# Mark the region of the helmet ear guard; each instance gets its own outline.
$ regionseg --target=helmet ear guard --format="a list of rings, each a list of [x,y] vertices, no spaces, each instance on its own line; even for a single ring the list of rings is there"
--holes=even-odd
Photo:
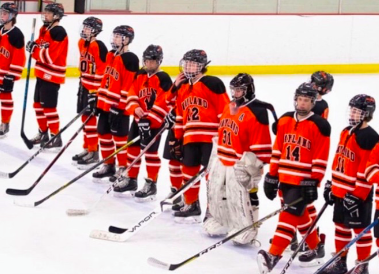
[[[318,94],[318,91],[313,83],[303,83],[296,89],[294,97],[294,103],[296,112],[303,116],[304,116],[310,113],[311,109],[307,110],[299,109],[297,105],[297,101],[298,97],[302,96],[307,97],[311,99],[312,107],[315,105]]]
[[[248,74],[244,73],[240,73],[232,79],[230,83],[230,89],[233,97],[238,107],[239,106],[255,98],[255,90],[254,79]],[[242,96],[236,97],[235,95],[235,91],[243,91]]]

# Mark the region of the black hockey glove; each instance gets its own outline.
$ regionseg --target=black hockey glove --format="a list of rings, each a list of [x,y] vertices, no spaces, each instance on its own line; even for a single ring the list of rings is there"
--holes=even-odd
[[[3,83],[4,84],[0,85],[0,92],[5,93],[11,93],[13,90],[15,78],[15,76],[7,74],[7,76],[6,74],[3,79]]]
[[[145,118],[141,118],[138,123],[139,133],[141,137],[141,143],[145,145],[148,143],[151,138],[151,121]]]
[[[33,53],[36,47],[38,47],[38,44],[36,42],[32,41],[28,41],[28,43],[26,45],[26,52],[27,50],[30,54],[34,54]]]
[[[268,172],[265,176],[264,181],[264,190],[265,194],[268,199],[273,200],[276,198],[279,184],[279,180],[277,176],[271,176]]]
[[[120,109],[116,107],[112,106],[110,109],[109,118],[108,122],[109,120],[110,128],[112,133],[117,133],[119,129],[119,124],[121,120],[121,118],[123,114],[123,110]]]
[[[169,141],[169,143],[170,153],[171,157],[175,159],[175,160],[182,161],[183,159],[182,142],[182,140],[179,140],[175,138],[174,138]]]
[[[331,187],[332,189],[332,182],[328,180],[326,182],[323,194],[325,201],[327,204],[332,205],[335,203],[335,197],[332,192]]]
[[[88,108],[90,113],[92,113],[92,112],[96,115],[98,114],[97,107],[97,94],[95,93],[89,93],[88,96]]]
[[[302,187],[301,192],[303,200],[306,204],[310,204],[316,200],[317,200],[318,197],[317,186],[319,184],[319,180],[310,178],[309,179],[305,179],[300,182],[300,186]]]
[[[349,193],[347,193],[343,199],[343,203],[345,210],[349,213],[351,217],[358,217],[359,213],[358,208],[362,201],[361,199]]]
[[[171,109],[171,110],[165,117],[165,123],[167,124],[167,128],[170,129],[174,126],[176,119],[176,114],[175,109]]]

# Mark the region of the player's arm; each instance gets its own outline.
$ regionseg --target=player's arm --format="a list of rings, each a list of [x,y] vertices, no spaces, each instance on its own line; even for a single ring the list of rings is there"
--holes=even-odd
[[[138,57],[134,54],[129,52],[122,55],[122,62],[124,67],[122,70],[122,75],[120,75],[121,81],[121,97],[118,105],[117,108],[125,110],[126,108],[128,93],[132,85],[135,78],[135,74],[138,72],[139,68],[139,61]]]

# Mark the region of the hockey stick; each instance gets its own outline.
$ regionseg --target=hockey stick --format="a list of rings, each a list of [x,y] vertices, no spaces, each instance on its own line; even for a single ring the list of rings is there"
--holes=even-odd
[[[22,116],[21,132],[21,136],[28,149],[32,149],[33,148],[33,144],[26,136],[24,130],[25,116],[27,104],[28,90],[29,86],[29,82],[31,66],[32,57],[32,53],[29,54],[29,55],[27,67],[27,72],[25,88],[24,99],[23,109]],[[35,31],[36,22],[36,18],[33,18],[32,28],[31,41],[34,41]]]
[[[372,254],[364,260],[355,265],[354,267],[344,274],[352,274],[357,267],[364,264],[368,264],[370,260],[371,260],[377,256],[379,255],[379,248],[377,251]]]
[[[16,170],[13,172],[9,173],[1,172],[0,170],[0,178],[12,178],[17,174],[28,164],[41,152],[52,142],[56,139],[58,135],[60,135],[70,126],[88,109],[83,109],[82,112],[81,112],[74,117],[66,126],[61,129],[57,135],[55,135],[42,147],[32,156],[25,162]],[[19,195],[17,194],[8,193],[8,188],[7,190],[7,194],[14,195]],[[23,195],[28,195],[26,194],[20,194]],[[13,190],[9,190],[12,192],[13,192]]]
[[[307,238],[312,232],[315,227],[317,223],[328,206],[328,203],[325,203],[314,221],[313,221],[311,225],[304,236],[303,237],[297,248],[292,254],[290,258],[287,262],[280,274],[285,274],[290,266],[292,262],[295,258],[301,249]]]
[[[174,270],[192,261],[197,258],[202,256],[207,253],[217,248],[230,240],[240,234],[248,230],[261,225],[265,221],[280,213],[290,207],[302,201],[304,198],[299,198],[293,202],[285,205],[279,209],[273,212],[250,225],[242,229],[231,235],[216,243],[203,250],[189,258],[178,264],[169,264],[156,259],[152,257],[148,258],[148,263],[154,266],[163,268],[167,270]]]
[[[24,203],[20,201],[15,200],[14,203],[19,206],[30,207],[35,207],[41,204],[52,197],[53,196],[69,186],[90,172],[95,169],[106,161],[108,160],[132,144],[136,142],[141,138],[138,136],[126,144],[115,151],[110,155],[102,160],[98,163],[85,171],[67,183],[50,194],[42,199],[38,201],[30,203]]]
[[[23,189],[8,189],[7,188],[6,193],[12,195],[27,195],[31,192],[47,173],[64,152],[70,145],[72,142],[78,135],[89,121],[93,115],[93,113],[92,112],[85,121],[80,127],[74,134],[64,147],[62,148],[53,160],[32,185],[32,186],[25,190]]]
[[[70,216],[75,216],[86,215],[88,214],[95,209],[101,200],[112,191],[114,187],[117,184],[118,180],[116,180],[107,190],[104,194],[100,196],[100,197],[90,208],[86,209],[67,209],[66,213]],[[140,159],[152,145],[153,145],[163,132],[164,130],[168,128],[168,124],[165,123],[160,129],[158,132],[146,146],[140,153],[131,163],[126,169],[124,172],[126,174],[136,162],[137,163]]]
[[[203,167],[201,170],[174,193],[170,194],[170,197],[160,202],[160,206],[156,208],[141,220],[134,225],[129,229],[120,228],[112,226],[109,227],[109,232],[98,230],[94,230],[90,233],[90,237],[98,239],[120,242],[124,242],[133,236],[144,227],[154,219],[164,212],[163,206],[169,204],[173,204],[173,201],[193,185],[202,179],[208,172],[207,167]],[[113,231],[116,231],[116,233],[109,233]]]
[[[376,218],[371,224],[366,227],[366,228],[347,244],[337,253],[328,261],[320,268],[313,274],[318,274],[322,272],[324,270],[332,263],[337,260],[338,260],[342,259],[340,258],[341,254],[348,250],[351,246],[355,244],[358,240],[372,228],[378,224],[379,220],[379,218]]]

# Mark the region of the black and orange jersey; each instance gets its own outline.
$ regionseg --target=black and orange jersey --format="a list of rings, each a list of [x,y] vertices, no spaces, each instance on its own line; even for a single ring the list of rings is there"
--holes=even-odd
[[[99,108],[105,111],[109,111],[110,107],[113,106],[123,110],[125,115],[127,116],[126,107],[128,92],[133,82],[135,75],[139,69],[139,59],[133,52],[126,52],[119,55],[115,55],[115,51],[113,50],[107,53],[106,67],[101,86],[98,90],[98,108]]]
[[[44,26],[40,30],[38,39],[35,41],[38,45],[33,52],[32,57],[36,60],[35,71],[35,76],[46,81],[51,82],[58,84],[61,84],[65,82],[66,66],[68,47],[68,39],[67,34],[65,30],[62,26],[55,26],[50,29]]]
[[[244,152],[254,152],[259,159],[265,163],[269,163],[271,158],[272,148],[269,126],[269,122],[267,109],[260,104],[258,100],[254,99],[245,105],[237,108],[233,107],[234,101],[225,107],[220,119],[220,123],[218,131],[218,144],[217,155],[221,162],[226,166],[232,166],[241,158]]]
[[[366,165],[371,151],[379,139],[379,137],[375,130],[369,126],[365,128],[353,132],[352,127],[350,126],[342,130],[332,167],[332,192],[336,197],[343,198],[348,192],[359,198],[365,200],[370,192],[373,184],[367,181],[365,175]]]
[[[78,44],[80,55],[79,69],[81,74],[80,78],[81,80],[81,84],[88,90],[93,92],[97,91],[100,87],[102,79],[103,78],[106,64],[106,56],[108,51],[106,47],[102,41],[97,40],[91,41],[86,41],[80,38]]]
[[[212,138],[217,135],[220,118],[225,107],[230,101],[223,83],[219,78],[212,76],[204,76],[192,85],[187,81],[182,84],[177,92],[176,99],[176,123],[174,127],[175,138],[179,139],[183,139],[183,144],[197,142],[212,143]]]
[[[365,172],[365,177],[368,183],[371,184],[377,183],[375,194],[376,211],[377,210],[379,210],[379,143],[377,143],[371,152],[368,160],[367,160]]]
[[[6,30],[2,26],[0,33],[0,84],[2,84],[5,75],[13,75],[16,80],[20,79],[22,71],[25,65],[26,60],[25,51],[25,45],[24,36],[20,29],[14,26],[10,29]]]
[[[308,178],[316,179],[320,181],[323,179],[327,165],[329,153],[331,127],[327,120],[312,112],[305,118],[298,120],[295,112],[288,112],[281,117],[278,121],[276,138],[273,149],[270,164],[270,175],[275,176],[279,176],[279,182],[294,185],[299,185],[302,180]]]
[[[141,107],[147,115],[146,117],[151,123],[151,128],[159,128],[162,124],[166,115],[169,110],[169,106],[167,105],[165,100],[166,92],[170,89],[172,85],[172,81],[168,74],[164,71],[160,71],[154,74],[150,75],[143,69],[142,69],[136,74],[136,78],[133,83],[129,91],[126,109],[129,115],[134,115],[135,110],[137,107]],[[155,94],[155,102],[149,102],[153,93]],[[151,109],[148,109],[147,102],[152,105]],[[135,117],[136,121],[138,122],[138,117]]]
[[[327,119],[328,119],[329,111],[328,105],[326,101],[323,99],[318,99],[320,100],[316,100],[315,106],[312,109],[312,111],[316,114],[320,115],[322,118]]]

